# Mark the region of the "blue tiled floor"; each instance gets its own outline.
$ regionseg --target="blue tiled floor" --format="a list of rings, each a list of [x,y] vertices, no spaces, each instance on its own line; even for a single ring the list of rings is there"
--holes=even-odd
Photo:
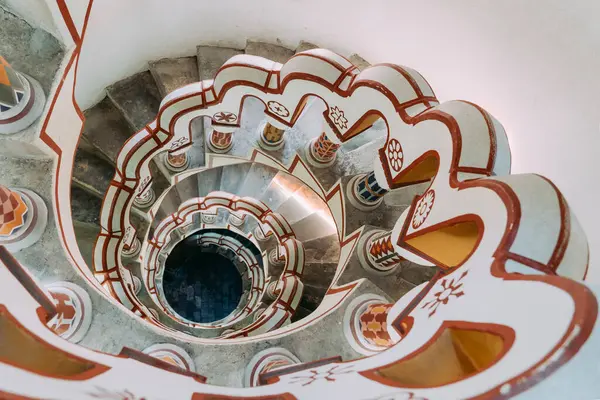
[[[226,257],[213,253],[202,253],[199,248],[190,246],[189,248],[172,253],[167,261],[163,281],[163,285],[166,298],[173,309],[182,316],[195,322],[206,323],[222,319],[237,307],[242,293],[242,280],[236,268]]]

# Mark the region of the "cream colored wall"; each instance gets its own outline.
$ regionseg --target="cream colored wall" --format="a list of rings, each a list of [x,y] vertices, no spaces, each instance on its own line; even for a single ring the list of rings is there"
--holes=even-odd
[[[199,1],[181,0],[106,0],[95,1],[79,67],[77,98],[85,109],[100,98],[104,87],[123,77],[144,69],[147,61],[159,58],[193,54],[198,43],[221,44],[243,47],[246,38],[261,39],[294,47],[299,40],[308,40],[346,55],[356,51],[372,62],[393,62],[415,68],[427,78],[441,100],[466,99],[484,106],[501,121],[507,130],[513,154],[513,173],[536,172],[551,178],[563,192],[587,232],[591,246],[591,280],[600,282],[600,213],[595,209],[600,203],[598,151],[600,147],[600,73],[600,3],[596,0],[544,0],[543,6],[537,1],[506,0],[501,2],[489,0],[432,0],[425,2],[398,0],[381,0],[377,2],[303,0],[265,0],[257,3],[244,0]]]

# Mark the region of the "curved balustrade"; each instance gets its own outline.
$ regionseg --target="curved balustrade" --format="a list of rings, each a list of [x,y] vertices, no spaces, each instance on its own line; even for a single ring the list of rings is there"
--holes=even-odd
[[[285,267],[279,279],[282,289],[276,299],[267,308],[259,320],[241,330],[226,336],[231,337],[246,336],[264,333],[282,326],[293,316],[302,296],[303,286],[301,280],[304,267],[304,249],[302,243],[296,239],[290,225],[283,216],[273,212],[263,203],[253,198],[239,197],[229,193],[216,191],[201,198],[192,198],[182,203],[176,212],[162,220],[155,229],[153,237],[149,239],[147,249],[142,266],[147,290],[153,300],[170,316],[176,318],[163,303],[158,295],[157,283],[164,269],[160,254],[165,254],[165,248],[170,245],[170,235],[180,227],[190,225],[195,214],[222,208],[235,212],[240,215],[248,215],[258,220],[260,228],[265,236],[273,235],[279,243],[278,249],[283,248],[280,256],[285,258]],[[234,319],[217,327],[223,327],[231,325],[255,311],[263,295],[265,282],[264,272],[253,274],[253,284],[248,305],[237,314]],[[203,324],[191,323],[186,321],[187,325],[200,328],[207,327]]]

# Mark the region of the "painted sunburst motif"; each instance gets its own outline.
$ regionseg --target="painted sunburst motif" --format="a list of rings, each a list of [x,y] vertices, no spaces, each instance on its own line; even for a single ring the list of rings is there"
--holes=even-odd
[[[284,118],[289,116],[290,114],[289,110],[283,105],[281,103],[274,101],[268,101],[267,106],[271,112],[279,116]]]
[[[333,106],[330,110],[329,116],[333,122],[339,129],[344,130],[347,128],[348,119],[344,116],[344,112],[339,108],[337,106]]]
[[[434,298],[431,300],[423,304],[422,309],[426,308],[430,310],[429,317],[434,315],[440,305],[446,305],[452,297],[458,298],[464,295],[463,284],[462,279],[468,274],[468,270],[466,270],[457,278],[446,278],[442,280],[440,291],[434,293]]]
[[[386,151],[387,156],[389,163],[391,167],[395,172],[399,172],[401,170],[403,163],[403,151],[400,143],[397,139],[393,139],[389,141]]]
[[[419,201],[415,209],[415,210],[412,222],[412,226],[415,230],[424,223],[431,211],[435,201],[435,192],[433,189],[429,189],[423,196]]]

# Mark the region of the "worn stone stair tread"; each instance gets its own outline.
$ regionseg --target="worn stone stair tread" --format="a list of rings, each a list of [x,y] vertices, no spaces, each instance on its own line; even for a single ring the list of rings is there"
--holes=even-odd
[[[246,45],[245,52],[247,54],[263,57],[276,62],[283,64],[293,56],[295,52],[294,51],[282,46],[265,42],[248,40]]]
[[[109,98],[107,96],[98,103],[84,112],[85,119],[82,136],[107,159],[115,163],[119,152],[124,144],[132,136],[133,132],[131,127],[120,112]]]
[[[359,55],[357,54],[353,54],[347,59],[353,64],[361,71],[367,68],[372,65],[369,62]]]
[[[219,190],[236,195],[238,194],[239,188],[243,185],[246,175],[251,167],[251,163],[238,163],[240,164],[225,165],[222,169],[221,180]]]
[[[73,225],[77,244],[80,252],[84,260],[92,272],[93,270],[93,251],[98,235],[102,228],[97,224],[74,220]]]
[[[380,137],[351,151],[346,151],[343,147],[338,151],[339,153],[335,164],[330,169],[338,176],[342,176],[355,175],[363,173],[367,173],[373,170],[373,154],[377,154],[378,150],[383,147],[386,141],[386,137]]]
[[[163,97],[174,90],[189,84],[200,81],[197,58],[193,57],[167,58],[149,63],[150,71],[155,80],[160,93]]]
[[[322,262],[337,263],[339,261],[340,251],[340,246],[337,233],[331,235],[303,242],[303,244],[305,251],[305,258],[306,262]]]
[[[213,79],[216,73],[227,60],[236,55],[243,54],[243,50],[225,47],[200,45],[202,46],[197,46],[197,61],[200,80],[206,80]]]
[[[301,306],[305,308],[310,310],[314,310],[318,307],[326,293],[328,289],[328,286],[320,286],[308,284],[304,284],[303,293],[300,303]]]
[[[332,218],[325,216],[325,217],[317,213],[312,213],[291,225],[297,239],[303,242],[306,241],[331,235],[337,233],[337,229]]]
[[[300,41],[300,42],[295,51],[296,54],[301,52],[318,48],[320,48],[321,47],[317,45],[310,42],[304,41]]]
[[[303,284],[321,287],[327,287],[331,286],[332,280],[335,274],[338,264],[335,262],[307,262],[306,261],[302,279]]]
[[[179,194],[180,199],[184,202],[187,200],[198,197],[198,179],[195,175],[191,175],[176,183],[174,188]]]
[[[99,225],[99,215],[102,204],[102,200],[77,186],[72,185],[71,190],[71,207],[73,220],[83,223]]]
[[[54,36],[42,29],[34,27],[23,19],[0,6],[0,38],[2,38],[1,49],[2,55],[15,69],[36,79],[41,85],[45,94],[49,95],[56,74],[64,57],[65,51],[62,45]]]
[[[204,167],[206,164],[206,144],[205,139],[204,118],[197,118],[191,121],[192,142],[193,140],[191,147],[188,151],[188,155],[190,162],[188,169],[192,169]]]
[[[137,132],[143,129],[149,123],[154,120],[158,112],[161,100],[161,96],[155,81],[150,72],[146,70],[122,80],[114,84],[107,89],[108,96],[115,104],[117,108],[121,111],[133,130]]]
[[[282,172],[278,172],[273,178],[267,188],[260,196],[260,200],[262,201],[274,211],[298,189],[303,185],[301,182],[292,176]]]
[[[300,305],[299,305],[296,310],[295,314],[291,317],[291,322],[295,322],[304,318],[311,314],[314,310],[310,310]]]
[[[271,182],[278,172],[277,170],[259,163],[253,163],[248,172],[242,185],[239,190],[239,195],[259,199],[271,183]]]
[[[203,171],[197,175],[198,183],[198,196],[203,197],[210,193],[214,191],[218,191],[220,186],[222,173],[223,170],[221,166]]]
[[[73,174],[72,181],[81,188],[101,199],[103,199],[107,189],[114,175],[114,168],[107,161],[87,152],[80,148],[76,152],[73,169]]]

